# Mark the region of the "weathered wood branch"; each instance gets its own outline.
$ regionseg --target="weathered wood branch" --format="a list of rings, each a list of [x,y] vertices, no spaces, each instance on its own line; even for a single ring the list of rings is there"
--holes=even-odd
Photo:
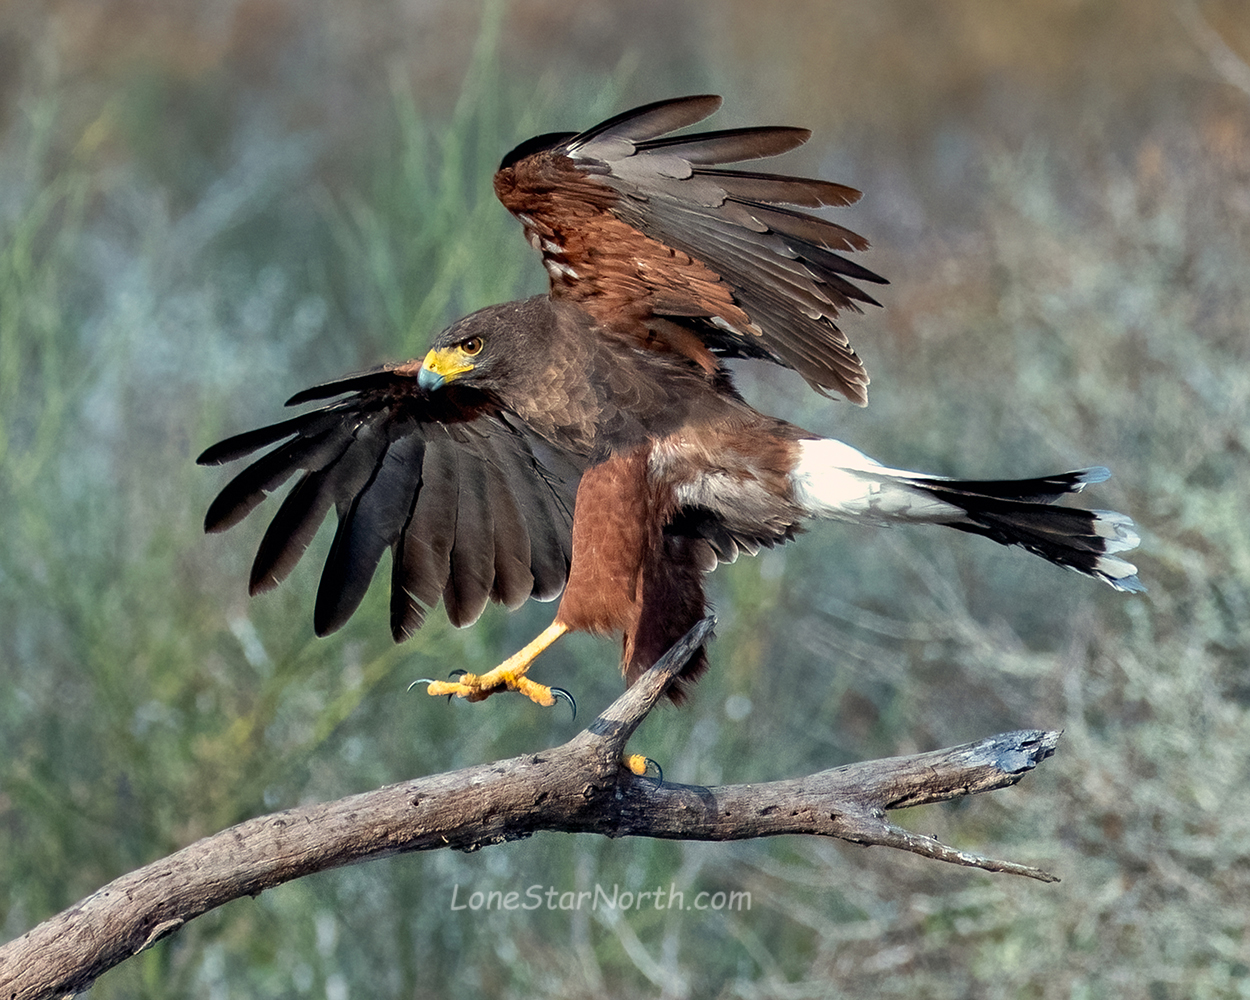
[[[120,878],[0,948],[0,999],[15,1000],[56,997],[86,989],[98,976],[212,908],[317,871],[403,852],[447,848],[469,850],[525,837],[542,830],[713,841],[790,834],[829,836],[861,844],[890,846],[947,862],[1056,882],[1055,877],[1039,869],[964,852],[886,822],[885,810],[935,802],[1012,785],[1055,750],[1059,733],[1028,730],[1008,733],[950,749],[845,766],[798,779],[710,788],[662,783],[632,774],[620,765],[626,742],[690,654],[708,635],[713,621],[706,619],[579,735],[552,750],[397,784],[325,804],[292,809],[246,821]]]

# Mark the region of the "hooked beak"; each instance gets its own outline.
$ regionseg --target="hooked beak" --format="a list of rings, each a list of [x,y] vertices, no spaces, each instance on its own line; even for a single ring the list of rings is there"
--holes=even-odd
[[[468,371],[472,370],[474,366],[465,353],[457,347],[430,350],[423,360],[417,381],[420,388],[426,391],[434,391]]]

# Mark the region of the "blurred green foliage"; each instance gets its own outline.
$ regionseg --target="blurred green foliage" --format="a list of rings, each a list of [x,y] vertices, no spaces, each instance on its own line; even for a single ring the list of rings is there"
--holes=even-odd
[[[880,246],[869,263],[891,277],[886,310],[846,322],[874,377],[872,407],[862,412],[816,399],[785,373],[741,369],[743,391],[761,407],[842,437],[889,463],[969,476],[1026,476],[1104,462],[1118,473],[1090,502],[1131,513],[1142,526],[1144,597],[1118,595],[1019,553],[950,532],[858,530],[832,524],[712,577],[721,633],[691,708],[658,710],[634,739],[677,782],[761,781],[1031,726],[1065,730],[1059,754],[1016,789],[900,818],[950,842],[1049,867],[1065,877],[1052,888],[801,838],[722,846],[546,835],[472,854],[403,857],[309,878],[211,913],[99,981],[95,996],[598,996],[1215,997],[1248,995],[1250,608],[1250,376],[1250,99],[1213,81],[1093,91],[1074,129],[1034,79],[1012,85],[952,64],[962,100],[905,115],[907,61],[889,49],[898,91],[881,94],[885,123],[845,111],[837,149],[813,144],[803,168],[865,187],[865,203],[842,217]],[[767,105],[745,51],[777,41],[773,21],[718,42],[696,37],[685,18],[629,27],[666,58],[637,70],[638,56],[526,67],[500,53],[535,42],[517,4],[484,6],[453,88],[413,88],[409,66],[365,65],[377,97],[326,128],[293,96],[334,90],[288,53],[259,85],[243,55],[188,72],[157,62],[112,71],[110,88],[84,92],[69,73],[18,79],[0,139],[0,919],[9,938],[124,872],[248,816],[556,744],[575,731],[567,716],[501,697],[473,707],[404,693],[411,678],[492,665],[549,621],[550,606],[490,612],[473,629],[455,633],[438,615],[406,646],[390,645],[381,586],[340,634],[311,638],[312,597],[326,533],[282,588],[248,602],[243,580],[262,522],[205,540],[198,523],[222,476],[192,462],[217,437],[274,418],[291,391],[383,359],[415,356],[439,326],[474,307],[542,290],[543,274],[489,188],[500,155],[532,133],[587,124],[637,101],[715,86],[729,91],[726,126],[752,121],[732,103]],[[751,892],[750,911],[451,911],[452,893],[529,888]],[[613,644],[575,636],[544,657],[535,675],[575,689],[585,719],[620,691]],[[759,66],[818,125],[831,104],[803,75],[824,65]],[[954,5],[894,43],[918,52],[927,33],[967,30],[970,6]],[[844,45],[823,20],[806,32],[808,44]],[[862,29],[869,7],[845,9]]]

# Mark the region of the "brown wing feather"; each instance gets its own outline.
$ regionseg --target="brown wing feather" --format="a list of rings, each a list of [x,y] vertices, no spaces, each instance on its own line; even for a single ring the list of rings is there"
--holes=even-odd
[[[673,137],[665,134],[703,119],[720,105],[719,97],[701,96],[662,102],[627,112],[577,135],[557,134],[525,144],[505,159],[494,181],[499,200],[522,221],[528,240],[543,256],[554,297],[576,302],[604,326],[658,348],[678,351],[707,366],[714,351],[717,355],[765,358],[799,371],[818,391],[833,390],[860,404],[866,402],[867,373],[834,320],[840,312],[877,302],[852,282],[885,280],[840,254],[867,249],[867,241],[844,227],[792,208],[848,205],[858,199],[859,191],[830,182],[761,172],[713,169],[716,165],[775,155],[799,146],[810,137],[808,130],[784,127],[744,128]],[[703,346],[671,334],[656,318],[681,318],[681,328],[695,331]]]

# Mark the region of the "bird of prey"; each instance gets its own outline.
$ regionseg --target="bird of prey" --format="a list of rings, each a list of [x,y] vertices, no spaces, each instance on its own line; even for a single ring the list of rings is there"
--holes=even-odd
[[[1124,591],[1141,590],[1135,567],[1119,555],[1139,542],[1128,516],[1054,505],[1110,474],[1100,467],[1021,481],[962,481],[886,467],[850,446],[756,411],[736,390],[725,359],[758,359],[796,370],[816,391],[865,405],[869,377],[838,324],[840,315],[877,302],[861,287],[885,280],[847,256],[868,247],[860,235],[803,209],[847,206],[860,194],[839,183],[722,166],[781,154],[806,142],[811,132],[792,127],[757,127],[672,135],[714,113],[720,97],[692,96],[639,106],[582,132],[540,134],[506,155],[493,181],[498,198],[518,219],[551,278],[548,293],[475,311],[438,335],[424,358],[380,367],[299,392],[287,404],[322,404],[289,419],[226,439],[199,456],[200,464],[230,463],[270,447],[226,485],[207,512],[206,531],[231,528],[292,476],[298,477],[263,535],[251,572],[250,593],[271,589],[291,571],[331,507],[339,519],[315,601],[314,626],[320,636],[340,628],[358,607],[386,550],[391,550],[390,625],[396,642],[410,637],[441,598],[454,626],[472,624],[492,599],[513,609],[530,598],[561,601],[551,626],[490,673],[431,683],[428,691],[479,700],[507,688],[550,706],[553,690],[525,676],[536,655],[569,629],[623,635],[622,671],[631,683],[706,613],[703,576],[719,563],[791,540],[812,519],[947,525],[1023,549]],[[700,648],[669,692],[675,701],[707,665]]]

